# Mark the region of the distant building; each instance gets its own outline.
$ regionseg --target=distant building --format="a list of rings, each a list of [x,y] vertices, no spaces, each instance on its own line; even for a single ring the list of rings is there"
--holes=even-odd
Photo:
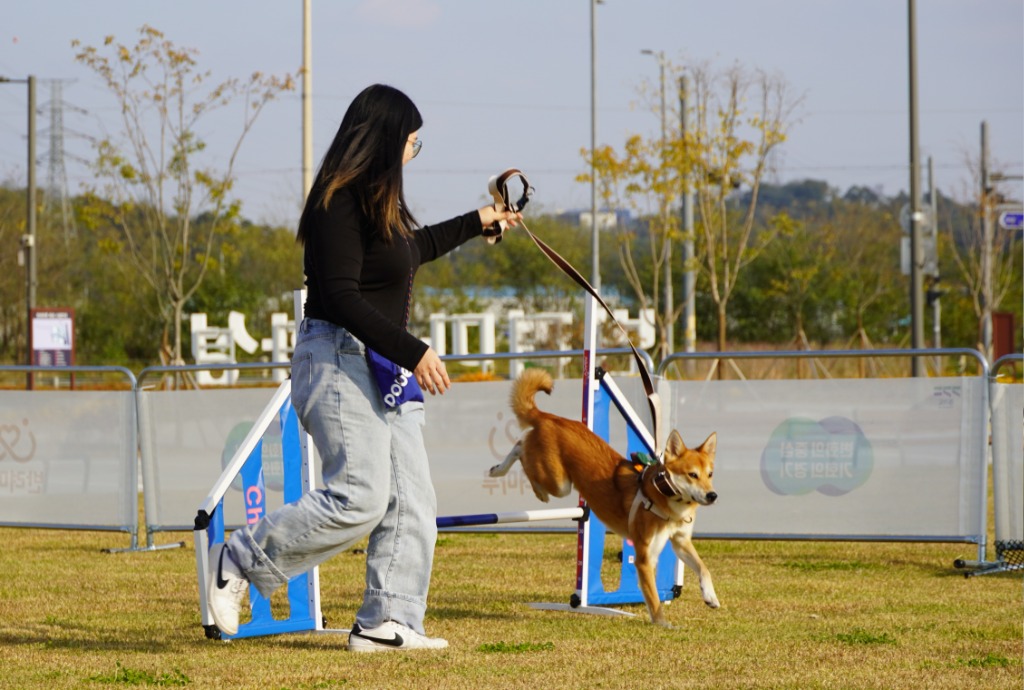
[[[605,230],[631,226],[632,220],[632,213],[627,209],[620,209],[616,210],[602,210],[597,212],[597,226],[599,230]],[[591,227],[591,211],[572,210],[560,213],[559,218],[586,228]]]

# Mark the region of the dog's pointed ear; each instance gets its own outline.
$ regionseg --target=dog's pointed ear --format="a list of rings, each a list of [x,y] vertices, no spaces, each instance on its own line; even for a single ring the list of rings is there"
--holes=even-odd
[[[676,430],[672,430],[667,440],[666,447],[666,452],[667,452],[673,455],[678,455],[687,449],[680,434]]]
[[[717,436],[716,432],[712,432],[706,440],[701,445],[697,450],[708,454],[714,456],[717,446]]]

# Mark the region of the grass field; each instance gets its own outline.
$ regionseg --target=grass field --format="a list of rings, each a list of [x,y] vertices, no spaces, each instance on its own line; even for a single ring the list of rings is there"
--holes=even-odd
[[[1023,687],[1024,619],[1021,573],[967,578],[950,566],[956,557],[975,558],[972,545],[698,541],[698,548],[713,573],[722,609],[710,610],[701,602],[694,577],[688,575],[681,596],[667,609],[672,630],[647,624],[642,605],[621,607],[637,618],[596,616],[530,609],[528,602],[566,602],[574,587],[575,535],[442,534],[438,543],[427,629],[452,643],[446,651],[357,655],[345,651],[345,634],[294,634],[226,642],[206,640],[200,623],[190,534],[184,549],[112,554],[101,549],[126,545],[121,534],[0,528],[0,688],[188,687],[193,688],[428,688],[432,690],[498,688],[843,688],[957,688],[987,690]],[[363,556],[349,551],[321,566],[323,607],[329,627],[350,627],[362,588]]]

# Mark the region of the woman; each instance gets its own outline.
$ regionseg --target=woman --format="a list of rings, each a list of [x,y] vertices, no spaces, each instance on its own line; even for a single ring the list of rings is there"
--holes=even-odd
[[[451,384],[443,362],[434,350],[407,331],[413,277],[419,265],[440,257],[501,220],[513,225],[520,215],[485,207],[439,224],[414,231],[416,223],[404,200],[402,169],[420,150],[421,115],[407,95],[387,85],[372,85],[353,100],[322,163],[300,219],[297,240],[303,244],[307,297],[292,362],[292,403],[302,425],[312,437],[321,458],[323,487],[233,533],[228,542],[211,550],[211,562],[216,569],[210,585],[209,604],[216,625],[226,634],[236,634],[241,605],[250,582],[265,597],[293,576],[305,572],[369,534],[364,597],[348,640],[351,651],[374,651],[447,647],[445,639],[426,637],[423,625],[436,533],[436,503],[421,431],[424,418],[421,389],[442,395]],[[392,363],[412,372],[414,380],[398,371],[398,390],[392,386],[396,372],[380,369]],[[373,352],[388,361],[370,363]]]

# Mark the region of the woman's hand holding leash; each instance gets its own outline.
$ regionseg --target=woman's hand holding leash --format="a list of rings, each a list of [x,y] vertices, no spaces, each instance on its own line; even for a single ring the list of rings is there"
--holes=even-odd
[[[521,219],[521,212],[527,203],[534,190],[522,172],[515,168],[511,168],[498,175],[492,176],[488,183],[488,190],[494,200],[493,208],[495,216],[490,224],[484,223],[483,236],[489,244],[496,244],[501,241],[505,230],[510,226],[515,227],[516,221]],[[517,200],[510,197],[509,182],[522,185],[521,195]],[[514,219],[509,217],[510,213],[515,214]]]
[[[433,348],[428,348],[417,365],[413,373],[422,390],[428,391],[431,395],[442,394],[451,388],[451,382],[443,362]]]
[[[491,228],[497,223],[507,223],[508,226],[517,227],[517,221],[522,218],[522,214],[508,210],[498,210],[495,205],[489,205],[479,209],[478,212],[480,216],[482,227],[486,230]]]

